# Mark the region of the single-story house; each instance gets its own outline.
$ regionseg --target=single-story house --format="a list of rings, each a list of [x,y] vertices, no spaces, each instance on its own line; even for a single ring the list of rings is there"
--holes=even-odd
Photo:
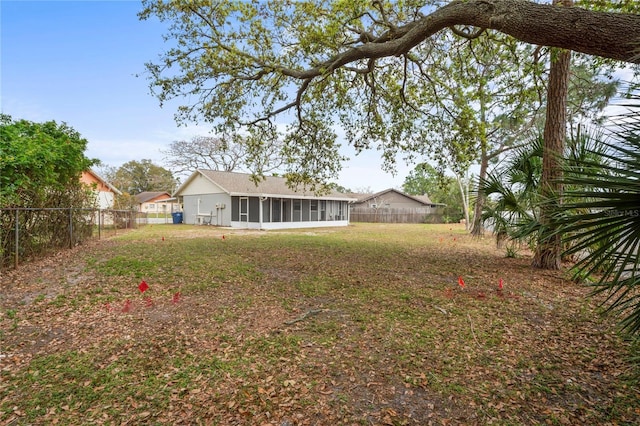
[[[82,172],[80,179],[82,183],[92,188],[96,196],[97,207],[101,209],[110,209],[114,208],[114,201],[115,195],[121,195],[121,191],[120,191],[100,176],[94,170],[89,169]]]
[[[440,222],[444,211],[445,204],[431,202],[429,195],[414,196],[406,194],[396,189],[387,189],[373,194],[351,194],[358,200],[351,205],[351,217],[354,222],[380,222],[407,223]]]
[[[438,203],[433,203],[427,195],[415,196],[409,195],[396,189],[392,188],[372,194],[356,194],[357,200],[352,207],[387,208],[420,208],[427,209],[435,213],[440,209],[446,205]]]
[[[285,178],[270,176],[256,185],[251,179],[251,174],[206,170],[196,170],[172,195],[182,202],[183,222],[187,224],[207,224],[237,228],[262,229],[276,229],[344,226],[349,224],[349,203],[356,199],[337,192],[319,195],[301,188],[293,189],[288,186]]]
[[[169,192],[163,191],[154,192],[150,191],[142,192],[134,196],[137,203],[139,212],[148,213],[171,213],[178,210],[178,204],[176,199],[171,196]]]

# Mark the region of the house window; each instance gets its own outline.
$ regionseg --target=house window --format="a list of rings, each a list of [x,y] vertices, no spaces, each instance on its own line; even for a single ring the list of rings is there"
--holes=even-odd
[[[321,200],[319,205],[320,209],[320,220],[322,221],[326,221],[326,200]]]
[[[313,221],[318,221],[318,200],[311,200],[310,203],[310,220]]]

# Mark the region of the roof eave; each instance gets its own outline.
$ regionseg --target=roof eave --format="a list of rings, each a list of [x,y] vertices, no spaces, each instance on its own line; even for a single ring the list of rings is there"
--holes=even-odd
[[[236,192],[229,193],[230,196],[251,197],[283,198],[292,199],[307,199],[328,200],[345,201],[354,202],[358,200],[355,198],[346,197],[330,196],[331,195],[323,196],[292,194],[263,193]]]

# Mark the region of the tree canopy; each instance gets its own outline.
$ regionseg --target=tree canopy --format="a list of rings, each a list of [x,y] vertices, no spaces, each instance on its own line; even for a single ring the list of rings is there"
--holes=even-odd
[[[448,223],[451,222],[456,223],[465,218],[464,207],[458,185],[455,178],[439,173],[434,167],[427,163],[420,163],[406,177],[402,186],[403,191],[410,195],[428,195],[432,202],[446,204],[443,213],[443,220]]]
[[[498,31],[526,43],[563,48],[611,59],[635,63],[640,62],[640,15],[596,11],[578,7],[564,8],[523,0],[414,1],[391,3],[376,0],[348,1],[244,2],[172,1],[145,0],[141,20],[155,16],[170,24],[166,39],[170,46],[157,62],[147,64],[152,91],[162,102],[174,98],[190,99],[178,110],[177,119],[188,121],[206,121],[215,124],[219,133],[247,131],[258,140],[275,138],[284,120],[287,124],[284,153],[298,164],[302,173],[323,179],[335,176],[339,161],[336,126],[344,129],[348,141],[358,149],[376,146],[390,163],[398,152],[410,151],[416,135],[413,119],[422,112],[416,111],[415,82],[424,78],[430,66],[443,58],[433,54],[434,38],[445,29],[465,38],[491,37]]]
[[[176,186],[177,182],[170,171],[162,167],[155,164],[150,159],[144,159],[140,161],[133,160],[124,164],[116,170],[112,178],[112,183],[121,190],[132,195],[147,191],[165,191],[172,193]]]
[[[59,124],[54,121],[39,123],[23,120],[14,120],[9,116],[3,114],[0,118],[0,205],[4,207],[18,206],[23,207],[51,207],[51,198],[62,198],[60,194],[81,190],[80,174],[98,161],[87,158],[84,153],[88,142],[76,131],[65,123]]]
[[[188,141],[181,140],[172,142],[168,150],[164,151],[166,165],[177,173],[191,173],[197,169],[206,169],[213,170],[253,172],[250,165],[258,163],[258,168],[263,172],[271,172],[278,169],[284,161],[279,155],[281,144],[277,141],[269,142],[269,146],[265,148],[259,160],[252,157],[251,145],[254,141],[237,135],[226,137],[197,136]]]

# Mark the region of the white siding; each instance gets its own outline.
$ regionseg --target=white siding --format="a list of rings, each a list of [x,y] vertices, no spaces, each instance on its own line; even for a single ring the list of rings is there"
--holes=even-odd
[[[214,194],[225,193],[220,187],[204,177],[200,174],[197,174],[191,182],[179,192],[181,196],[197,195],[206,194]]]
[[[200,194],[198,195],[186,195],[183,199],[183,222],[186,224],[207,224],[221,226],[230,226],[231,212],[231,205],[230,207],[231,198],[226,194]]]
[[[100,191],[95,191],[97,203],[99,209],[112,209],[114,202],[114,195],[112,192]]]

